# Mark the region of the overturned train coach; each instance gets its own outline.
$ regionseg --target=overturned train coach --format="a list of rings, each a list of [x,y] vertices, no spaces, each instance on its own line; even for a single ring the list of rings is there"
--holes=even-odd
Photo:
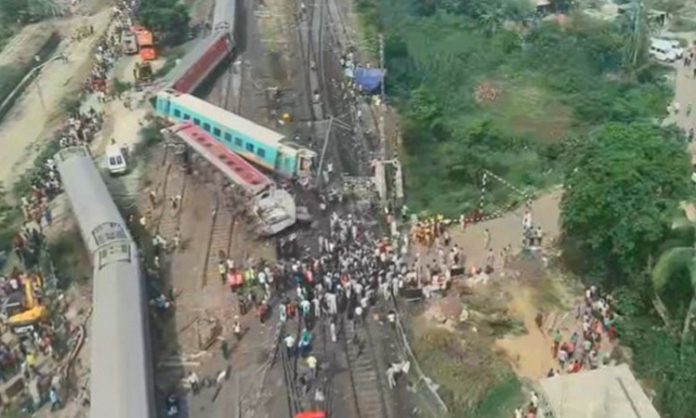
[[[93,271],[93,313],[91,319],[91,362],[90,383],[91,395],[90,418],[155,418],[148,325],[148,315],[144,282],[141,273],[138,250],[86,147],[70,147],[57,152],[55,160],[85,244],[92,257]]]
[[[156,97],[155,110],[157,115],[175,123],[192,123],[200,127],[228,149],[256,164],[287,178],[300,178],[310,176],[312,171],[312,167],[317,155],[314,151],[300,146],[287,140],[284,135],[262,126],[191,95],[178,92],[172,89],[159,91]]]

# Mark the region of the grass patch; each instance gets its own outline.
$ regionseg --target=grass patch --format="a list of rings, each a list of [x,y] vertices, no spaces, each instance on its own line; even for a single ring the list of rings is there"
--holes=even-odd
[[[691,32],[696,31],[696,20],[678,15],[673,17],[673,18],[670,22],[670,27],[671,31],[676,32]]]
[[[496,417],[505,415],[495,415],[500,411],[506,410],[517,401],[520,387],[519,383],[505,361],[490,349],[488,345],[475,335],[465,339],[453,332],[439,328],[429,328],[414,339],[413,349],[422,367],[440,386],[439,393],[449,408],[451,417]]]
[[[164,77],[172,70],[176,67],[177,60],[185,55],[185,51],[182,47],[178,47],[167,50],[163,55],[165,59],[163,66],[154,72],[154,77],[157,78]]]
[[[480,402],[475,415],[476,418],[499,418],[509,416],[511,411],[523,404],[525,400],[523,394],[521,381],[513,374],[511,373],[490,389],[483,400]]]
[[[19,83],[24,76],[28,70],[14,66],[6,65],[4,66],[0,66],[0,97],[3,101],[10,93]]]
[[[500,98],[489,104],[483,105],[481,111],[489,116],[494,123],[500,126],[503,131],[509,135],[534,138],[544,143],[557,143],[567,136],[574,124],[573,110],[562,102],[556,94],[541,84],[533,80],[518,79],[518,80],[506,80],[494,84],[500,89]]]

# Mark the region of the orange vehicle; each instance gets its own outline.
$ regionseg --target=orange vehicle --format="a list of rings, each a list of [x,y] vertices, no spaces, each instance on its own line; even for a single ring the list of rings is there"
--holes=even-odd
[[[144,61],[150,61],[154,60],[158,57],[154,48],[146,47],[141,47],[140,52],[140,58]]]
[[[143,47],[151,47],[154,45],[153,40],[153,33],[144,28],[139,26],[134,26],[132,29],[136,36],[138,45],[142,48]]]
[[[137,43],[140,49],[140,55],[141,59],[145,61],[149,61],[153,60],[157,58],[156,52],[154,48],[154,38],[152,33],[146,29],[140,26],[134,26],[132,31],[136,34]]]
[[[296,414],[295,418],[326,418],[326,413],[323,411],[305,411],[307,412],[303,412]]]

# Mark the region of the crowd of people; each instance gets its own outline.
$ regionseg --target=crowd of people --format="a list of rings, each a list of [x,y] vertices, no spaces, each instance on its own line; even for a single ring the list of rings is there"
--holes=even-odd
[[[38,274],[27,274],[15,267],[9,275],[0,277],[0,299],[5,301],[1,319],[0,333],[4,334],[9,327],[20,328],[25,326],[25,332],[0,342],[0,383],[7,382],[19,374],[27,384],[36,380],[41,388],[46,384],[45,390],[53,408],[59,404],[58,392],[53,378],[49,384],[45,379],[52,376],[46,372],[45,361],[57,359],[64,350],[64,345],[59,345],[61,340],[58,336],[56,329],[70,336],[70,331],[68,322],[61,323],[67,328],[55,328],[60,322],[51,324],[41,321],[47,313],[44,299],[43,279]],[[34,410],[42,405],[42,398],[39,391],[24,394],[22,403],[30,410]],[[35,299],[33,306],[27,303],[28,291]]]
[[[373,235],[365,221],[351,214],[340,216],[335,212],[331,214],[328,233],[316,236],[316,245],[301,245],[297,236],[293,234],[277,242],[278,263],[272,266],[263,261],[246,260],[241,267],[229,258],[221,259],[219,265],[221,282],[238,294],[241,315],[254,306],[257,310],[260,321],[264,322],[270,312],[275,312],[284,332],[282,338],[286,353],[290,357],[300,356],[304,371],[298,374],[297,380],[304,394],[308,394],[311,387],[318,390],[319,360],[313,351],[316,326],[324,321],[330,341],[337,342],[340,333],[347,327],[351,331],[357,330],[380,295],[386,299],[395,297],[403,285],[408,268],[405,259],[398,251],[398,243],[394,243],[389,239],[379,239]],[[363,347],[359,337],[354,337],[353,343]]]
[[[563,372],[574,373],[584,370],[598,368],[604,360],[600,355],[601,349],[614,341],[617,336],[616,323],[616,316],[613,309],[613,300],[611,295],[601,295],[595,285],[586,289],[583,302],[577,306],[576,319],[582,324],[580,329],[574,330],[569,339],[565,341],[559,330],[554,331],[552,354],[558,362],[558,370],[549,369],[548,378]]]

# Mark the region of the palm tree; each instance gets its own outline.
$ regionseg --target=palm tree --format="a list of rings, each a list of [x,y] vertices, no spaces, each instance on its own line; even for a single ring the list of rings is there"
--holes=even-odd
[[[648,25],[643,2],[640,0],[634,0],[628,15],[628,19],[625,23],[625,44],[623,58],[624,66],[633,70],[638,67],[645,55],[645,51],[647,46],[647,39]]]
[[[696,225],[684,216],[674,219],[672,226],[672,230],[677,231],[689,231],[694,237],[692,246],[678,246],[670,248],[662,253],[652,271],[651,275],[653,288],[660,305],[664,306],[659,296],[664,290],[669,282],[677,277],[675,273],[686,269],[689,274],[690,283],[693,290],[692,296],[687,310],[685,315],[681,333],[681,343],[682,353],[685,348],[688,337],[691,330],[691,324],[696,314]]]
[[[497,31],[499,27],[503,25],[505,18],[503,14],[503,10],[499,7],[494,5],[483,8],[481,11],[477,19],[481,28],[485,35],[490,37]]]

